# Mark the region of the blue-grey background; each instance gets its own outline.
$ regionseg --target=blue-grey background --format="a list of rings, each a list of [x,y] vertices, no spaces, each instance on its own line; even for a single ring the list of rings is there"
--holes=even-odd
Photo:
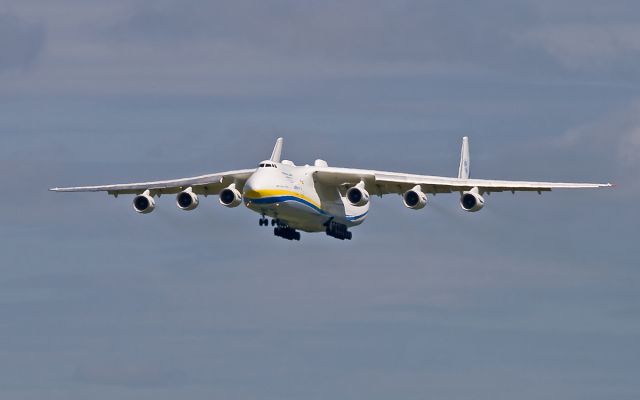
[[[637,399],[640,395],[640,284],[638,234],[640,183],[640,7],[637,1],[566,0],[410,1],[177,1],[2,0],[0,12],[0,397],[10,399],[391,399]],[[210,197],[194,212],[177,211],[172,196],[161,198],[154,214],[135,215],[128,196],[48,193],[48,187],[174,178],[252,166],[269,155],[276,136],[285,136],[285,157],[303,165],[321,157],[332,165],[449,175],[456,174],[461,136],[471,136],[472,175],[479,178],[617,182],[616,190],[491,195],[483,212],[469,215],[460,210],[457,195],[436,196],[425,210],[407,210],[396,196],[373,200],[371,215],[349,243],[306,233],[298,244],[282,240],[257,224],[258,216],[241,207],[226,210]]]

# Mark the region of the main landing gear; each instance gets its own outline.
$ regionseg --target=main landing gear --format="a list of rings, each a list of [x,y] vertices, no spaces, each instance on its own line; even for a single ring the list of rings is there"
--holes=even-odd
[[[326,228],[326,234],[335,238],[342,240],[352,240],[352,232],[349,232],[346,225],[335,222],[332,219],[325,224]]]
[[[278,226],[274,228],[274,235],[277,236],[284,238],[284,239],[293,240],[299,241],[301,237],[300,233],[298,232],[294,229],[287,226]]]
[[[301,237],[300,233],[293,228],[289,227],[282,221],[278,219],[271,219],[271,226],[274,226],[274,235],[289,240],[294,240],[299,241]],[[269,226],[269,221],[264,215],[259,221],[259,226]]]

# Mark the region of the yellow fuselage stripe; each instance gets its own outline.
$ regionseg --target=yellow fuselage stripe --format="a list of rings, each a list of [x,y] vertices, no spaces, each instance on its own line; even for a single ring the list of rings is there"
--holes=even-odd
[[[296,192],[287,190],[279,189],[262,189],[260,190],[249,190],[244,193],[244,196],[250,199],[256,199],[272,197],[281,196],[292,196],[297,197],[306,201],[312,204],[319,209],[322,207],[315,201],[306,196]]]

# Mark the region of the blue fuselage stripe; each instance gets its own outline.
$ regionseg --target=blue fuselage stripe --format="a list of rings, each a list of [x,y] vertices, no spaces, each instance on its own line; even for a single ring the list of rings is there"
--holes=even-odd
[[[255,199],[247,198],[251,203],[260,204],[271,204],[284,202],[289,201],[295,201],[306,205],[314,210],[319,213],[325,215],[327,213],[313,204],[306,200],[302,199],[298,197],[285,195],[286,196],[278,196],[259,198]]]
[[[364,217],[368,214],[368,211],[356,216],[346,216],[346,219],[350,221],[354,221]]]
[[[322,215],[331,215],[308,201],[301,198],[294,196],[286,195],[284,196],[275,196],[252,199],[254,198],[245,198],[249,201],[254,204],[270,204],[281,203],[289,201],[293,201],[298,202],[307,206],[311,208],[318,213]],[[365,217],[368,213],[368,211],[362,214],[354,216],[345,216],[346,219],[350,221],[355,221]]]

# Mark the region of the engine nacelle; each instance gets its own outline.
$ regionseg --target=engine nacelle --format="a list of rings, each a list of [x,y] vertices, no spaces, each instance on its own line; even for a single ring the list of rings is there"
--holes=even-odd
[[[194,209],[198,206],[199,202],[198,196],[194,193],[193,193],[191,187],[177,194],[176,199],[176,206],[182,210],[189,211]]]
[[[363,185],[359,185],[352,187],[346,191],[346,196],[351,205],[356,206],[362,206],[366,205],[369,201],[369,193],[365,190]]]
[[[415,187],[407,191],[403,195],[403,202],[406,207],[412,209],[421,209],[425,207],[427,203],[427,195],[421,191],[420,185]]]
[[[133,198],[133,207],[135,211],[141,214],[147,214],[151,212],[155,209],[155,202],[153,198],[146,192]]]
[[[219,195],[219,202],[224,206],[232,208],[232,207],[236,207],[242,203],[242,196],[240,192],[235,188],[235,184],[233,184],[228,187],[222,190]]]
[[[462,209],[468,212],[476,212],[480,210],[484,207],[484,199],[481,195],[474,191],[467,191],[469,192],[464,192],[461,198],[460,203]]]

